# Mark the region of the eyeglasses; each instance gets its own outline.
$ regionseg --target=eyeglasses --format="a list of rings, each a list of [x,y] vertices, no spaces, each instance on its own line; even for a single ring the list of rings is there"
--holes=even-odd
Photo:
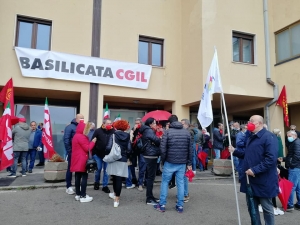
[[[290,130],[295,131],[295,129],[292,129]]]

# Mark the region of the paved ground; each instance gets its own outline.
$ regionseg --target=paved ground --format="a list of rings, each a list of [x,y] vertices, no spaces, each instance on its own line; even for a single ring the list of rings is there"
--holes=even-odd
[[[91,186],[86,190],[89,195],[94,197],[94,201],[89,203],[82,203],[75,201],[74,196],[65,194],[65,188],[42,188],[31,190],[14,190],[0,191],[0,212],[1,224],[44,225],[72,225],[103,224],[108,225],[112,224],[129,225],[138,225],[142,224],[149,225],[181,225],[185,224],[192,225],[229,225],[238,224],[234,194],[234,187],[231,179],[223,179],[219,180],[196,180],[189,184],[191,200],[184,206],[184,213],[180,214],[174,210],[176,199],[176,189],[170,190],[165,214],[154,210],[151,206],[145,204],[145,191],[140,192],[136,189],[127,189],[123,188],[121,195],[120,204],[119,208],[113,208],[113,200],[108,197],[108,195],[101,191],[95,191]],[[294,225],[299,224],[300,211],[295,211],[292,213],[286,213],[285,215],[276,217],[276,224],[283,224]],[[239,203],[241,214],[241,224],[246,225],[250,224],[250,219],[246,209],[245,195],[238,192]],[[158,182],[154,187],[154,195],[158,197],[160,187]]]

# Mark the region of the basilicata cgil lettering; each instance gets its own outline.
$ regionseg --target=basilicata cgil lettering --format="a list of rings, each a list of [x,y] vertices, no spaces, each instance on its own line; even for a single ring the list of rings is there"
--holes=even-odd
[[[40,58],[35,58],[31,63],[30,58],[26,57],[19,57],[20,64],[23,69],[42,70],[51,70],[59,72],[74,74],[87,75],[102,77],[106,77],[113,78],[115,77],[121,80],[125,79],[130,81],[133,80],[141,82],[147,82],[147,79],[145,77],[145,73],[143,72],[128,70],[120,69],[116,70],[116,74],[114,75],[111,68],[109,67],[91,65],[81,64],[83,63],[77,64],[73,62],[60,61],[58,60],[48,59],[43,63]]]

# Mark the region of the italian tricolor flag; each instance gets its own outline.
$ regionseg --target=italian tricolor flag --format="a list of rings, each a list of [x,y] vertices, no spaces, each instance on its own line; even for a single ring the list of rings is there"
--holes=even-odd
[[[108,108],[108,104],[106,102],[106,106],[103,119],[109,119],[110,117],[110,113]]]
[[[114,121],[115,122],[122,119],[121,118],[120,114],[119,113],[118,115]]]

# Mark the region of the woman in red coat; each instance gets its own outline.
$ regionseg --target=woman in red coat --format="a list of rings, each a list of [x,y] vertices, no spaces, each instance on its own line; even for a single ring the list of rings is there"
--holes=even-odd
[[[88,159],[88,151],[94,147],[96,141],[95,137],[90,143],[88,136],[87,136],[89,132],[91,125],[90,123],[85,124],[84,122],[80,122],[77,126],[76,130],[76,134],[74,136],[72,140],[72,157],[70,171],[75,173],[75,183],[76,193],[75,200],[82,202],[90,202],[94,199],[86,194],[87,180],[88,175],[86,169],[86,163]]]

